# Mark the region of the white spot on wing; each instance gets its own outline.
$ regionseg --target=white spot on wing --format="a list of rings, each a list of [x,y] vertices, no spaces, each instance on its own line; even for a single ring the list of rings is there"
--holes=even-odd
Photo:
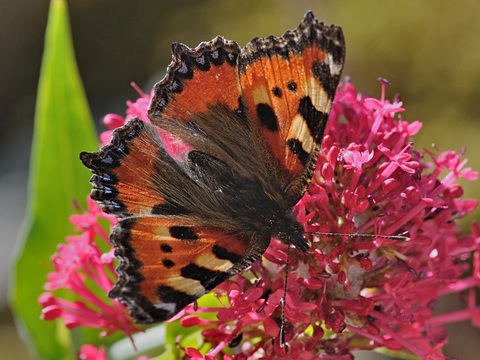
[[[167,285],[173,288],[178,291],[183,292],[191,296],[198,297],[206,293],[205,289],[198,280],[187,278],[180,276],[168,279]]]
[[[169,228],[164,226],[158,226],[153,231],[155,236],[154,237],[155,240],[170,240],[172,237],[169,231]],[[151,210],[151,209],[152,208],[148,209]]]
[[[340,74],[342,70],[342,64],[337,64],[334,60],[332,54],[329,53],[328,56],[328,61],[330,69],[331,74],[334,75],[340,75]]]
[[[330,107],[330,99],[328,95],[319,82],[316,78],[312,76],[309,80],[309,85],[307,94],[309,95],[312,101],[313,106],[319,111],[321,111],[325,113],[329,111]]]
[[[196,262],[195,260],[196,265],[209,269],[217,271],[226,271],[232,267],[233,265],[230,261],[221,259],[218,259],[215,255],[207,253],[204,253],[197,257]]]
[[[174,303],[167,303],[161,302],[163,303],[155,303],[154,306],[157,309],[164,310],[168,312],[170,314],[174,314],[176,310],[176,304]]]
[[[264,103],[270,103],[270,99],[268,95],[267,89],[263,86],[260,86],[254,90],[253,93],[253,97],[255,104]]]
[[[302,147],[305,152],[309,154],[311,153],[314,147],[314,140],[312,136],[309,131],[304,118],[298,113],[293,119],[288,135],[287,139],[298,139],[302,143]]]

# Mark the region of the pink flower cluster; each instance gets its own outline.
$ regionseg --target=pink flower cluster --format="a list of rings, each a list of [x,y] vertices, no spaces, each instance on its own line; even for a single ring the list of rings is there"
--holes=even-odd
[[[316,359],[352,359],[352,351],[382,348],[413,354],[427,360],[443,359],[442,348],[449,341],[444,324],[470,319],[474,326],[480,326],[480,310],[477,305],[476,293],[480,284],[480,232],[477,223],[472,224],[471,233],[462,236],[455,221],[473,211],[477,205],[477,200],[462,199],[463,191],[457,179],[476,180],[479,174],[464,166],[467,162],[453,151],[439,153],[417,150],[410,141],[421,128],[421,122],[408,123],[401,118],[402,104],[397,98],[390,102],[384,98],[385,84],[383,80],[381,100],[361,96],[349,82],[338,90],[311,185],[296,207],[297,218],[303,224],[312,243],[311,249],[305,254],[273,239],[263,259],[213,290],[219,301],[215,308],[190,305],[176,317],[184,327],[198,326],[203,336],[203,345],[200,349],[182,348],[181,333],[176,346],[184,351],[188,359]],[[71,219],[85,232],[77,237],[67,238],[68,245],[63,245],[53,259],[56,271],[49,276],[46,290],[66,287],[97,306],[98,312],[84,312],[86,306],[80,302],[68,303],[48,293],[42,296],[45,318],[63,317],[69,327],[81,325],[102,325],[109,331],[120,328],[129,335],[135,329],[118,304],[106,306],[85,296],[86,290],[81,285],[87,276],[107,291],[111,288],[112,264],[98,263],[102,255],[84,256],[86,246],[74,247],[79,238],[91,247],[93,235],[108,239],[97,223],[100,211],[90,202],[91,217]],[[134,115],[149,122],[145,114],[150,97],[137,89],[141,96],[137,101],[128,103],[127,119],[110,113],[103,121],[111,129],[100,136],[103,145],[110,140],[112,130]],[[438,298],[451,293],[462,293],[467,302],[464,310],[442,315],[434,314]],[[372,235],[404,235],[404,240],[367,236]],[[80,275],[75,267],[66,268],[64,259],[79,263]],[[281,325],[284,329],[286,343],[282,347],[279,337]],[[85,354],[95,352],[94,348],[87,347]],[[286,277],[286,263],[291,271]],[[104,349],[97,352],[105,358]],[[286,286],[285,303],[281,309]]]
[[[40,295],[39,302],[42,307],[42,319],[49,320],[62,319],[69,330],[81,326],[102,329],[102,336],[108,335],[116,330],[120,330],[129,336],[133,332],[138,330],[125,308],[118,301],[109,299],[106,295],[116,281],[116,276],[113,263],[114,259],[113,250],[108,240],[108,235],[98,221],[103,218],[109,226],[115,224],[116,220],[113,216],[103,213],[93,200],[87,197],[88,209],[84,214],[71,216],[70,220],[81,234],[73,236],[68,236],[65,244],[60,244],[56,252],[51,259],[55,269],[47,275],[47,281],[43,288],[48,291]],[[69,294],[61,293],[57,294],[56,290],[67,290]],[[104,254],[101,249],[100,245],[107,249]]]
[[[442,349],[448,339],[444,324],[471,318],[478,327],[480,314],[475,301],[475,292],[480,284],[480,242],[478,226],[473,223],[471,235],[461,236],[455,220],[476,209],[477,201],[461,199],[463,189],[455,182],[459,179],[476,180],[479,173],[465,167],[465,161],[452,151],[436,154],[415,149],[410,140],[421,128],[421,122],[406,123],[399,115],[403,110],[401,101],[369,98],[359,95],[350,83],[346,83],[337,93],[313,180],[308,191],[296,207],[298,217],[311,237],[313,245],[307,254],[291,250],[285,307],[285,331],[287,346],[279,346],[279,325],[281,321],[281,304],[285,280],[286,246],[276,241],[272,242],[262,261],[254,264],[250,270],[231,279],[217,288],[217,295],[228,295],[229,305],[214,309],[189,307],[181,321],[184,326],[202,326],[204,339],[212,347],[206,358],[221,355],[224,359],[275,358],[326,359],[351,358],[353,351],[384,347],[390,350],[410,352],[424,359],[443,359]],[[434,316],[435,304],[442,295],[461,291],[468,292],[468,309],[443,316]],[[361,236],[366,234],[405,235],[405,240]],[[218,311],[216,321],[202,319],[201,312]],[[197,350],[187,349],[187,354],[194,358],[201,358]],[[360,234],[355,236],[322,235],[318,232],[330,234]]]

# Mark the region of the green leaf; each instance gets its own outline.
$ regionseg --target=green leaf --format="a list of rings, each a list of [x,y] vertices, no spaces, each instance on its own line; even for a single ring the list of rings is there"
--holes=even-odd
[[[71,335],[60,322],[44,321],[40,319],[41,309],[37,301],[38,296],[43,292],[42,287],[45,282],[47,273],[53,268],[49,259],[65,236],[74,233],[73,226],[68,222],[69,215],[75,212],[74,199],[84,206],[90,187],[88,182],[89,172],[78,159],[78,153],[84,150],[91,151],[99,148],[91,116],[76,64],[70,32],[66,2],[62,0],[51,0],[38,93],[30,168],[28,207],[16,260],[14,264],[11,294],[11,304],[14,311],[19,329],[36,357],[47,359],[65,359],[75,357]],[[80,336],[76,333],[75,342],[83,341],[89,332],[84,330]]]

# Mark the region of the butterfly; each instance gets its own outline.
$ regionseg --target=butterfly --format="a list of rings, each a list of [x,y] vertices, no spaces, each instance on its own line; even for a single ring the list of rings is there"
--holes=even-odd
[[[297,28],[279,37],[254,38],[242,49],[237,43],[219,36],[194,48],[178,43],[172,44],[172,61],[163,80],[156,84],[148,112],[152,125],[134,117],[122,127],[115,130],[111,142],[97,152],[80,154],[81,161],[93,172],[91,197],[99,203],[104,212],[117,216],[118,220],[110,235],[119,263],[117,270],[119,278],[109,295],[128,307],[134,320],[140,324],[165,321],[218,285],[248,267],[265,252],[273,237],[304,252],[310,248],[304,236],[304,228],[296,219],[292,209],[305,193],[315,167],[329,113],[340,78],[345,58],[344,36],[340,27],[323,25],[309,11]]]

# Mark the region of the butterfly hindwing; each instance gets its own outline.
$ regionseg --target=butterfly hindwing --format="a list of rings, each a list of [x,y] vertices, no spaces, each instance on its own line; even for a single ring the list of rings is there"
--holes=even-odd
[[[247,266],[253,261],[260,257],[264,249],[249,250],[250,239],[245,239],[240,236],[229,235],[220,230],[208,229],[203,227],[193,226],[171,219],[154,216],[150,217],[136,217],[120,220],[112,232],[111,240],[117,249],[116,254],[120,261],[120,265],[117,269],[119,280],[109,295],[116,298],[130,308],[132,315],[138,323],[149,323],[163,321],[171,317],[198,298]]]
[[[238,62],[240,82],[243,98],[252,119],[252,125],[258,128],[276,163],[283,172],[283,178],[291,206],[295,204],[303,194],[314,170],[318,153],[335,92],[339,82],[344,60],[344,39],[340,27],[326,26],[316,20],[310,11],[296,30],[286,32],[282,37],[255,38],[242,49]]]

